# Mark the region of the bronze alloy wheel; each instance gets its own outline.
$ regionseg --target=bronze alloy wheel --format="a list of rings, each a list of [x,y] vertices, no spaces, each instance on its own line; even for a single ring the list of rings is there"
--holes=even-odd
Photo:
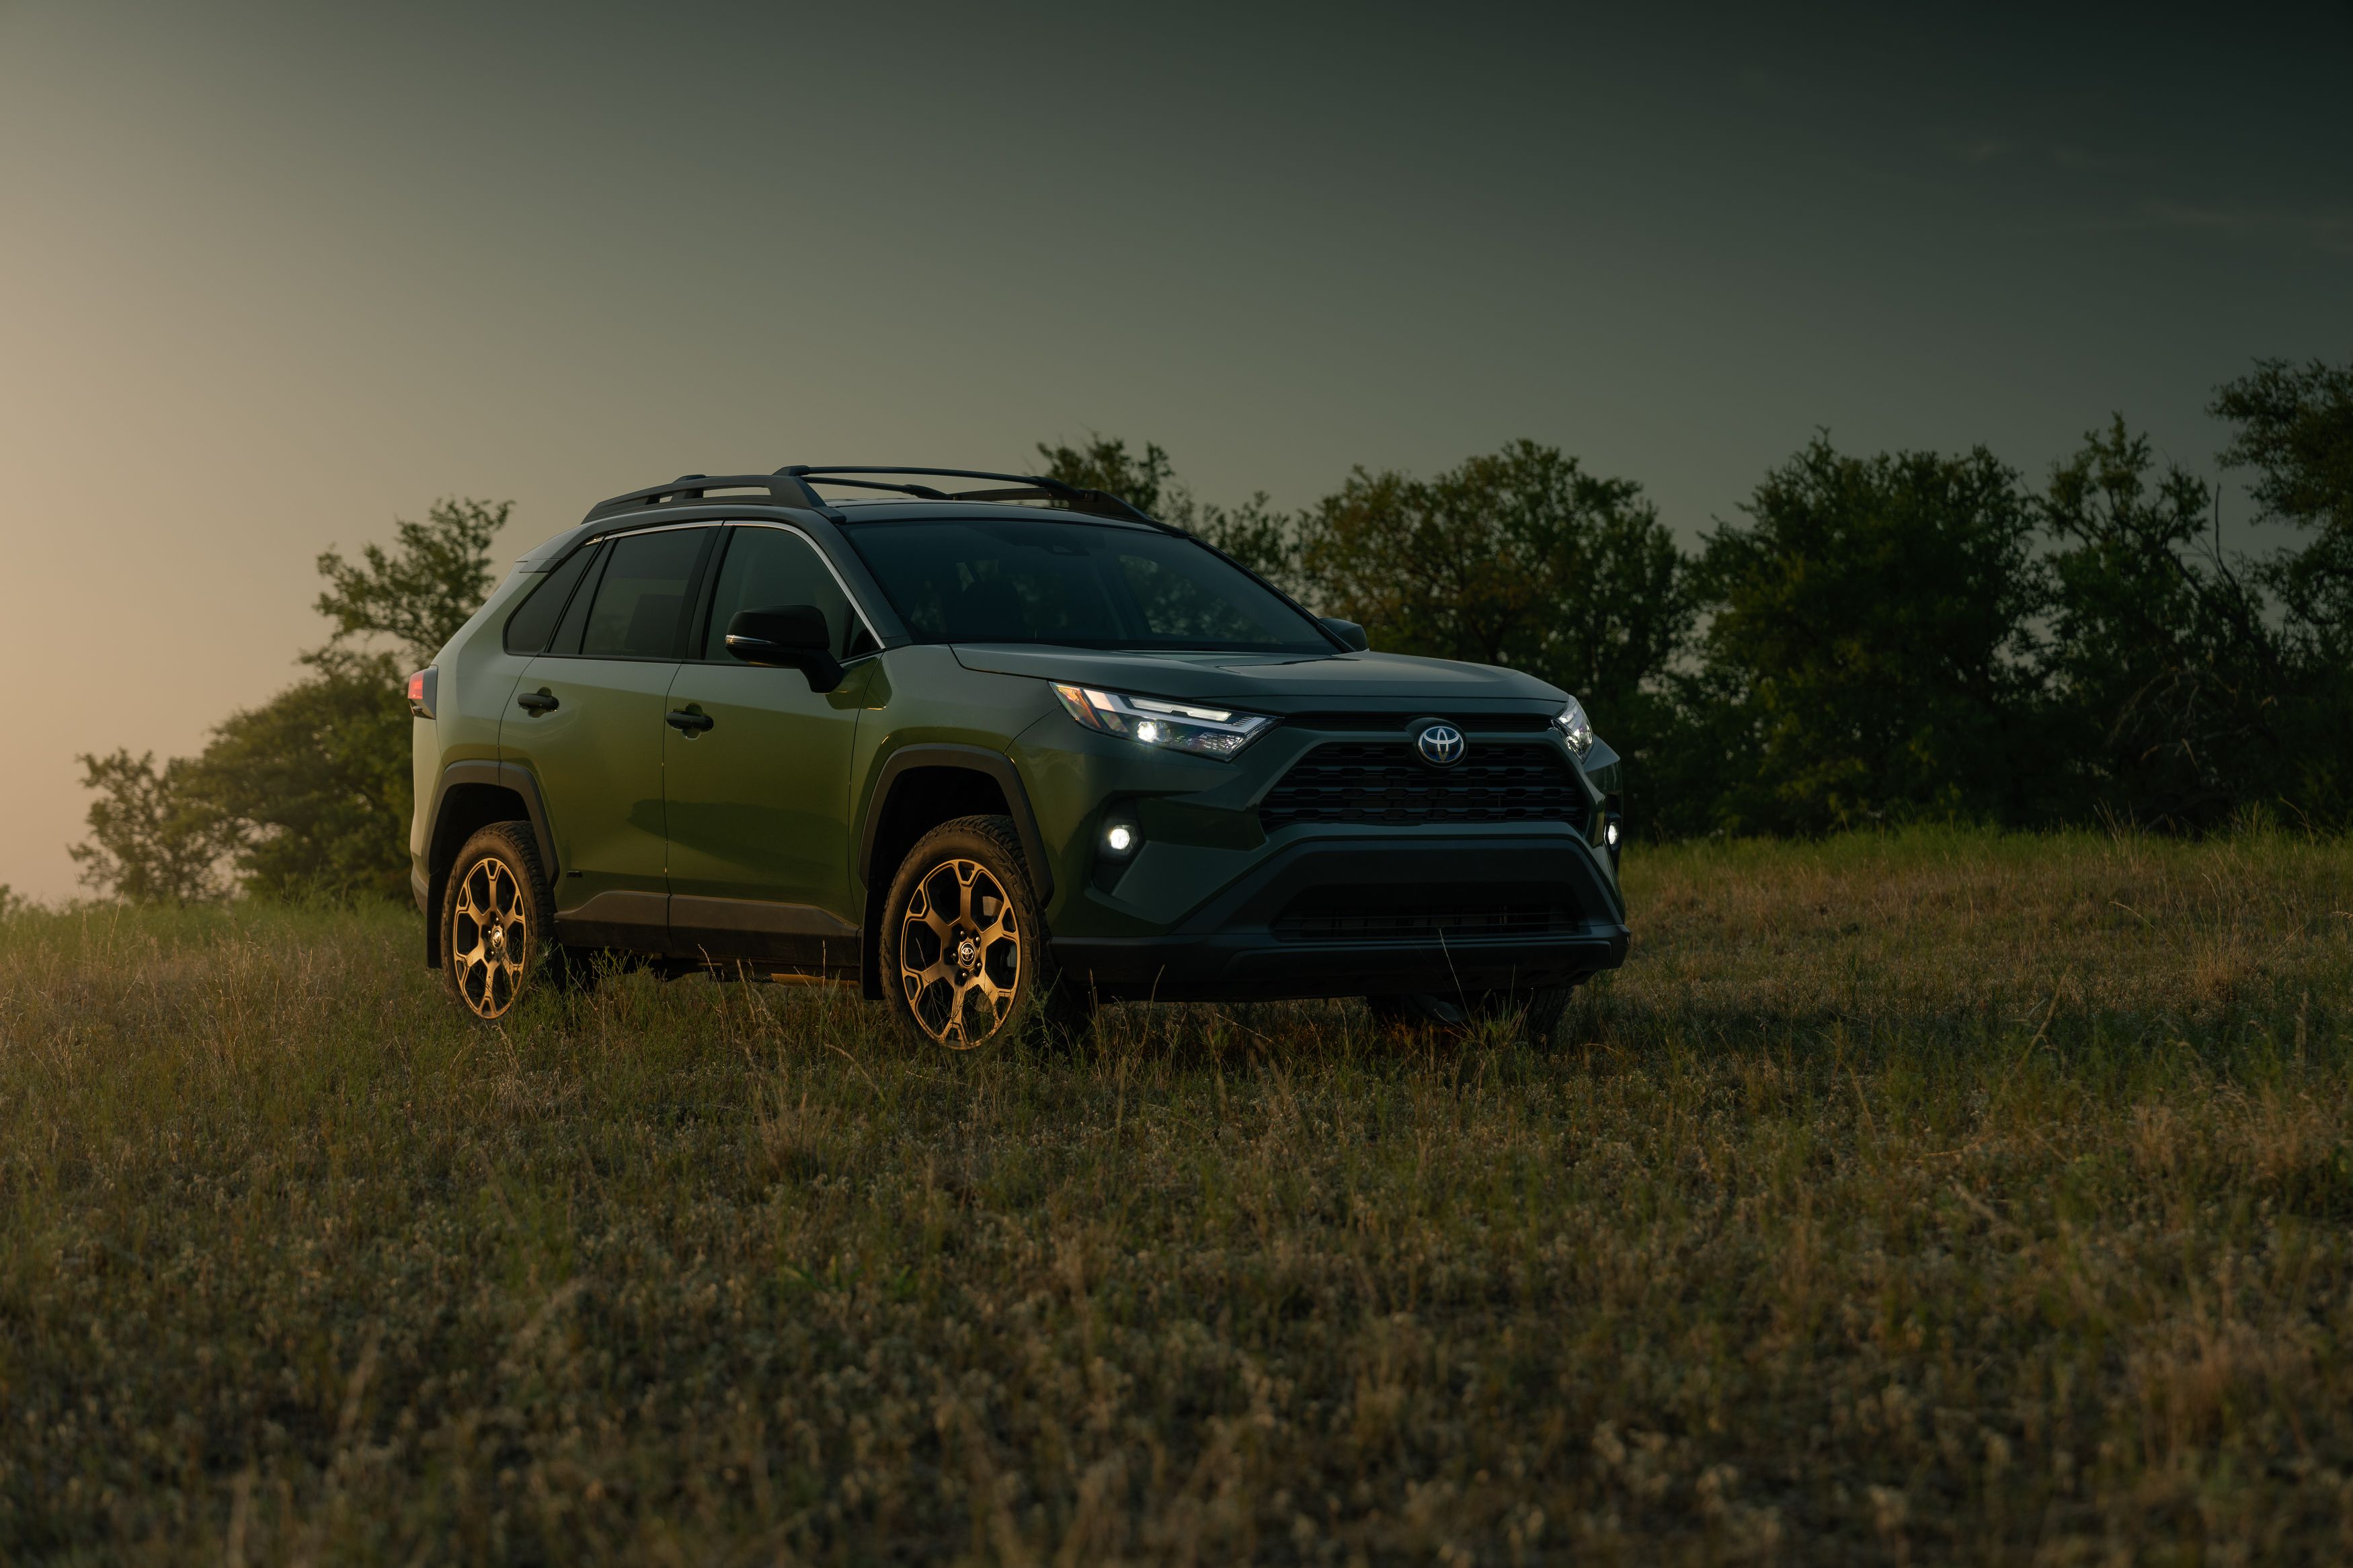
[[[1019,995],[1028,935],[1012,901],[995,875],[976,860],[959,857],[942,860],[919,876],[904,911],[898,942],[900,982],[911,1016],[935,1042],[953,1049],[968,1049],[993,1037],[1012,1016]]]
[[[929,830],[902,854],[881,910],[878,956],[886,1005],[913,1043],[959,1051],[1009,1041],[1018,1034],[1043,1047],[1067,1046],[1084,1035],[1091,1008],[1074,987],[1058,984],[1048,931],[1015,824],[1003,815],[978,815],[951,819]]]
[[[565,950],[552,940],[554,903],[528,822],[489,824],[469,838],[456,858],[440,903],[440,957],[447,983],[459,1003],[479,1021],[502,1020],[527,989],[551,983],[570,984]]]
[[[484,857],[474,863],[458,886],[452,914],[452,945],[449,958],[460,997],[477,1016],[486,1019],[500,1017],[512,1006],[522,986],[533,939],[525,899],[514,872],[495,858]]]

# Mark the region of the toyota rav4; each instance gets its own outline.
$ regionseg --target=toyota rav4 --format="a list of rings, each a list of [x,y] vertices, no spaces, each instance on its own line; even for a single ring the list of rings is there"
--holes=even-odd
[[[498,1020],[529,990],[610,964],[860,986],[921,1039],[960,1049],[1000,1038],[1027,1019],[1066,1029],[1101,1000],[1366,996],[1382,1015],[1454,1026],[1508,1014],[1546,1036],[1577,982],[1621,962],[1627,939],[1618,874],[1617,760],[1573,696],[1513,669],[1370,651],[1356,625],[1316,616],[1225,553],[1109,496],[1030,475],[793,466],[772,474],[687,478],[608,500],[529,555],[408,687],[415,737],[414,892],[424,915],[426,955],[473,1017]],[[926,480],[984,480],[954,494]]]

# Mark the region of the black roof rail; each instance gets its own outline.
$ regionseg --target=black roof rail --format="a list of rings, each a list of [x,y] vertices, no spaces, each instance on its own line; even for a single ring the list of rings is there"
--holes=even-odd
[[[819,482],[859,489],[896,492],[923,500],[952,500],[957,497],[928,486],[839,478],[822,478]]]
[[[900,492],[925,500],[1056,500],[1071,510],[1144,523],[1173,533],[1185,531],[1148,515],[1123,498],[1103,490],[1077,487],[1046,476],[932,468],[791,465],[776,470],[776,477]],[[885,475],[922,478],[955,478],[1000,481],[1018,488],[944,493],[929,486],[895,484],[846,476]]]
[[[766,491],[773,504],[812,510],[836,521],[841,518],[808,484],[789,473],[719,476],[692,473],[663,485],[609,498],[591,509],[586,521],[596,521],[620,513],[677,502],[701,500],[708,491],[754,489]]]

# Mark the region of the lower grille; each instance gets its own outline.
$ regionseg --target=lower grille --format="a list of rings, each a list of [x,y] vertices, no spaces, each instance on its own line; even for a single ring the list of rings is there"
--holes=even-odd
[[[1587,807],[1565,758],[1551,747],[1524,742],[1474,742],[1461,762],[1442,770],[1424,763],[1408,742],[1327,742],[1308,752],[1271,789],[1258,808],[1261,826],[1268,833],[1300,822],[1411,826],[1433,825],[1556,821],[1582,829]]]
[[[1463,941],[1548,935],[1567,931],[1574,923],[1572,915],[1554,903],[1541,902],[1463,904],[1408,909],[1339,908],[1324,899],[1302,899],[1272,921],[1271,930],[1277,940],[1294,942]]]

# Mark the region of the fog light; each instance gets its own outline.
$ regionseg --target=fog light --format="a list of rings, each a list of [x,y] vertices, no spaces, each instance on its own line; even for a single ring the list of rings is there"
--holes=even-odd
[[[1604,839],[1606,846],[1613,851],[1617,850],[1620,845],[1621,834],[1620,826],[1617,820],[1611,819],[1606,823],[1604,830]]]
[[[1106,858],[1124,859],[1130,857],[1141,844],[1140,831],[1132,824],[1125,822],[1114,822],[1106,826],[1102,837],[1102,850]]]

